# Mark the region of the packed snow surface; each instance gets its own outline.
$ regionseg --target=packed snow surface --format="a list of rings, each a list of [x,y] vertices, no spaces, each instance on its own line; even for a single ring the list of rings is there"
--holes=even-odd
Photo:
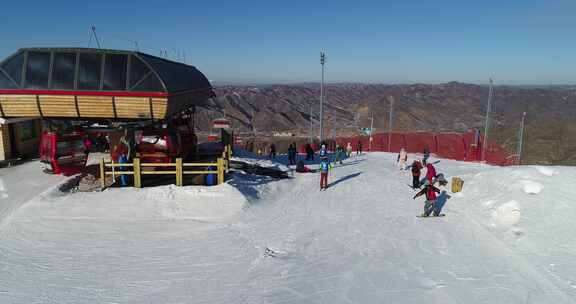
[[[225,184],[212,187],[178,187],[170,185],[143,189],[126,188],[87,193],[61,192],[58,187],[66,178],[41,174],[38,162],[0,170],[0,303],[576,303],[576,227],[573,223],[576,216],[575,188],[570,185],[576,178],[576,169],[567,167],[495,167],[445,160],[436,163],[437,173],[464,178],[464,187],[461,193],[450,193],[450,183],[441,195],[446,216],[439,218],[416,218],[422,212],[423,197],[413,200],[410,171],[400,171],[395,164],[396,154],[374,153],[351,158],[336,166],[329,177],[330,189],[320,192],[318,173],[294,174],[294,178],[282,180],[236,173]],[[270,161],[244,159],[262,165],[275,166]]]

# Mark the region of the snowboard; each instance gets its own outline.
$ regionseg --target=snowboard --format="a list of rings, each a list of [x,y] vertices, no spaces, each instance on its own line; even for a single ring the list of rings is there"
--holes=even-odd
[[[422,218],[429,218],[444,217],[445,215],[446,214],[441,214],[437,216],[432,215],[428,216],[418,215],[415,217]]]

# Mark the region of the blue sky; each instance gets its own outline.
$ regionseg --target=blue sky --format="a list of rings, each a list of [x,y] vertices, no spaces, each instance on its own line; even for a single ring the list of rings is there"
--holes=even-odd
[[[5,0],[0,11],[0,58],[5,57],[20,47],[41,46],[88,46],[90,26],[95,26],[105,48],[132,49],[136,40],[141,50],[158,56],[164,48],[172,60],[185,53],[187,62],[197,67],[212,81],[273,83],[320,81],[319,51],[324,48],[327,52],[326,79],[331,82],[380,82],[387,83],[420,82],[431,83],[451,81],[482,83],[492,76],[497,83],[520,84],[576,84],[576,0],[534,0],[366,1],[154,1],[19,1]]]

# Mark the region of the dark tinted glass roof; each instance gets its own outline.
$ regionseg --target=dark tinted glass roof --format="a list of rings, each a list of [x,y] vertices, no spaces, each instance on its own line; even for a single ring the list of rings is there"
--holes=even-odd
[[[211,90],[212,88],[208,80],[199,70],[192,66],[139,52],[119,50],[80,48],[24,48],[0,62],[0,89],[28,88],[54,90],[69,89],[95,91],[140,91],[177,93],[202,90]],[[52,61],[52,69],[49,68]]]

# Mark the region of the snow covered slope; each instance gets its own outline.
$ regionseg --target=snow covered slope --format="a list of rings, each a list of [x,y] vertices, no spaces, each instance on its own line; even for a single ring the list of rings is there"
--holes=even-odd
[[[409,171],[399,171],[394,164],[395,154],[375,153],[352,158],[335,167],[329,178],[330,189],[320,192],[318,174],[295,174],[294,179],[275,181],[269,178],[239,174],[225,184],[214,187],[183,187],[168,186],[140,189],[110,189],[102,193],[62,193],[52,188],[39,195],[8,190],[11,198],[26,202],[10,217],[3,220],[0,236],[0,303],[419,303],[574,303],[576,299],[576,242],[572,237],[576,232],[572,220],[576,217],[575,188],[569,184],[576,179],[576,167],[516,167],[502,168],[442,160],[436,166],[438,172],[464,178],[464,192],[454,194],[447,192],[443,218],[415,218],[422,211],[423,199],[411,200],[415,192],[406,185],[412,180]],[[22,176],[12,169],[0,172],[6,188],[12,188]]]

